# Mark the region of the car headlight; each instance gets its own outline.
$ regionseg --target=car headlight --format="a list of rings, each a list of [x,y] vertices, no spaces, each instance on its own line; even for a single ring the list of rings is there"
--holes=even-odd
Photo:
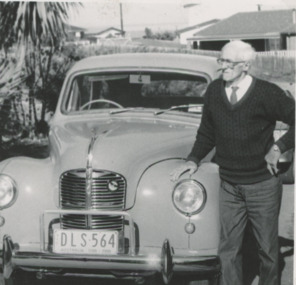
[[[0,177],[0,209],[3,209],[8,207],[12,205],[14,202],[16,198],[17,192],[16,184],[14,180],[10,177],[6,175],[1,174]]]
[[[172,197],[175,207],[181,212],[189,216],[195,214],[196,214],[202,210],[206,202],[206,193],[205,189],[202,184],[195,180],[187,179],[181,181],[177,183],[174,189]]]

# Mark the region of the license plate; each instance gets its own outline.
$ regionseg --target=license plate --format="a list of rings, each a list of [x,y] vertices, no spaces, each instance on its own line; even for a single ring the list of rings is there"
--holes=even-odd
[[[56,253],[83,254],[92,254],[113,255],[117,254],[118,250],[118,231],[106,231],[84,230],[67,230],[55,229],[54,232],[53,247],[53,251]]]

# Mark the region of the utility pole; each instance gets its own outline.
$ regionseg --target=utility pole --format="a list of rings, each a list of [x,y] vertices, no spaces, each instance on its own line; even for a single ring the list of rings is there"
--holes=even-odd
[[[122,3],[120,3],[120,17],[121,29],[121,33],[123,37],[124,35],[123,20],[122,5]]]

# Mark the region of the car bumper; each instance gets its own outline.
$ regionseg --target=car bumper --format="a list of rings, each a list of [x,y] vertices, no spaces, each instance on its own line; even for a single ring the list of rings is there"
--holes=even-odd
[[[161,252],[158,256],[140,255],[92,256],[88,255],[84,256],[74,255],[64,255],[47,252],[21,252],[16,249],[13,242],[9,236],[5,236],[3,242],[2,262],[3,266],[3,274],[5,278],[9,278],[15,269],[20,268],[38,272],[53,272],[58,269],[68,270],[79,269],[79,273],[85,270],[92,270],[109,272],[119,276],[121,272],[126,276],[145,276],[157,273],[161,273],[165,284],[169,283],[174,274],[184,274],[193,276],[206,275],[212,276],[219,273],[220,269],[220,264],[218,256],[179,256],[173,255],[171,247],[168,240],[164,241]]]

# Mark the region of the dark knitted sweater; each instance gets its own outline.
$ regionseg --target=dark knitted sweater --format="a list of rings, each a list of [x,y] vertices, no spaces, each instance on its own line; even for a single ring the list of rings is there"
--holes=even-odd
[[[198,164],[209,152],[212,148],[216,147],[215,161],[219,165],[221,179],[234,183],[249,184],[265,180],[272,177],[267,168],[267,164],[264,158],[267,153],[274,142],[273,133],[275,127],[276,121],[281,121],[290,125],[289,131],[276,142],[282,153],[294,147],[295,117],[295,101],[287,96],[284,91],[274,84],[254,78],[247,92],[235,105],[231,105],[226,94],[223,79],[217,79],[210,84],[205,95],[205,102],[201,124],[198,130],[195,143],[187,159],[194,161]]]

